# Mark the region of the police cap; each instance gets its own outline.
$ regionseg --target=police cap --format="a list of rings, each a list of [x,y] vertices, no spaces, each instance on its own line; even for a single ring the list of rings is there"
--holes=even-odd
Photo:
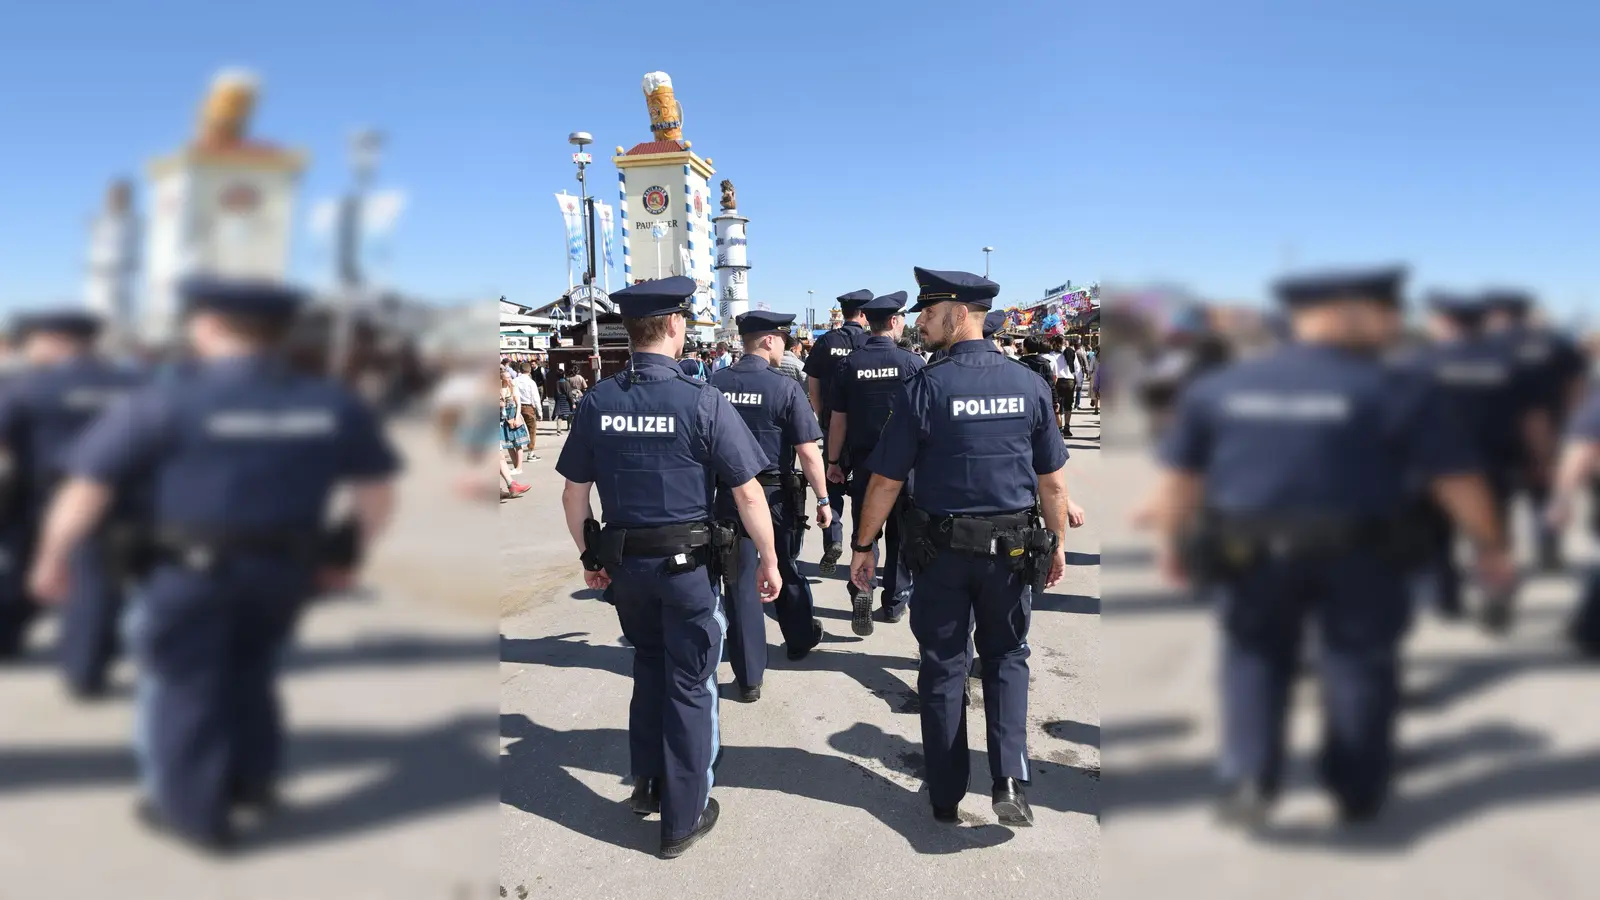
[[[1348,300],[1361,300],[1397,307],[1401,305],[1401,288],[1406,273],[1402,267],[1290,277],[1278,281],[1274,286],[1274,291],[1281,303],[1288,308],[1303,308]]]
[[[999,285],[982,276],[960,271],[940,271],[914,267],[914,276],[920,290],[916,303],[908,312],[919,312],[939,302],[952,301],[975,305],[988,309],[999,292]]]
[[[666,278],[639,282],[609,295],[617,304],[621,315],[627,318],[648,318],[692,311],[691,299],[698,287],[694,280],[685,276],[671,276]]]
[[[1504,289],[1486,291],[1482,298],[1485,311],[1504,312],[1516,317],[1526,316],[1533,304],[1531,296],[1521,291]]]
[[[904,306],[908,297],[906,291],[898,291],[873,298],[860,306],[860,310],[869,314],[887,316],[900,311]]]
[[[994,310],[985,315],[982,334],[985,339],[991,338],[1005,327],[1006,314],[1004,310]]]
[[[1473,327],[1479,324],[1487,311],[1486,305],[1478,299],[1453,293],[1436,291],[1429,294],[1428,305],[1432,311],[1466,327]]]
[[[15,340],[22,340],[32,334],[55,334],[89,341],[100,333],[102,324],[99,318],[90,313],[82,311],[61,310],[18,315],[13,324],[13,332]]]
[[[851,312],[860,308],[865,304],[873,299],[873,295],[870,290],[862,289],[840,295],[836,298],[844,312]]]
[[[213,312],[226,315],[246,316],[257,319],[284,320],[293,318],[303,303],[304,298],[301,292],[285,284],[267,280],[253,279],[224,279],[208,276],[193,276],[180,283],[179,294],[187,312]]]
[[[790,325],[795,320],[795,315],[759,310],[744,313],[736,317],[737,332],[742,336],[777,331]]]

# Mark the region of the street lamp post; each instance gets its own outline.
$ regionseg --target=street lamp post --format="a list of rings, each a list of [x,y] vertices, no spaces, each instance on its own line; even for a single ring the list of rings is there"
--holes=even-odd
[[[991,246],[984,246],[981,251],[985,254],[985,278],[988,279],[990,272],[990,255],[995,248]]]
[[[341,303],[335,312],[329,362],[330,374],[337,378],[343,378],[349,359],[355,305],[363,291],[365,280],[360,261],[361,221],[366,195],[370,187],[383,143],[382,133],[365,127],[352,134],[349,145],[350,161],[353,179],[351,191],[341,205],[340,240],[338,263]]]
[[[807,339],[809,340],[814,329],[814,290],[808,288],[807,292],[808,296],[807,319]]]
[[[586,188],[585,168],[590,161],[590,156],[583,148],[594,141],[591,134],[579,131],[569,134],[569,143],[578,148],[572,157],[577,166],[577,179],[580,185],[580,195],[585,218],[584,236],[586,247],[586,269],[583,281],[589,292],[588,299],[591,313],[590,326],[592,349],[591,363],[592,371],[592,384],[600,379],[601,363],[598,338],[598,309],[594,293],[595,267],[594,242],[594,213],[592,201],[587,197]]]

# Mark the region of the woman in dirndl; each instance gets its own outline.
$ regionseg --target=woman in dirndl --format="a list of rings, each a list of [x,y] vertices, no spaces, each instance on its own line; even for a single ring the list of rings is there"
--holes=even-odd
[[[502,449],[510,453],[511,474],[521,474],[520,468],[523,451],[529,446],[530,436],[528,423],[522,417],[517,395],[509,375],[503,369],[500,374],[500,417]]]

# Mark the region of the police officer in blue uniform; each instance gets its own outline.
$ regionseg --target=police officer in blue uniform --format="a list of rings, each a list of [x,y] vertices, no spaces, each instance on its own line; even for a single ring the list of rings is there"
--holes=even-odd
[[[735,534],[713,521],[716,483],[726,484],[740,520],[757,553],[756,589],[762,602],[772,602],[782,588],[770,514],[758,475],[771,467],[768,454],[721,391],[685,375],[676,367],[696,286],[691,278],[675,276],[636,284],[614,293],[632,346],[628,369],[594,385],[579,408],[556,468],[566,480],[562,502],[569,530],[578,546],[590,588],[610,588],[625,636],[635,648],[633,696],[629,716],[630,757],[635,786],[630,805],[637,815],[661,812],[661,857],[676,859],[716,825],[720,807],[709,795],[719,743],[716,670],[721,659],[726,620],[717,586],[718,572],[733,548]],[[592,488],[599,492],[605,529],[593,517],[589,497]]]
[[[791,660],[803,659],[823,638],[822,622],[814,617],[810,584],[799,573],[790,549],[795,545],[794,532],[804,529],[808,514],[805,490],[808,482],[818,499],[817,520],[825,528],[831,520],[821,453],[817,445],[822,433],[800,383],[779,371],[784,349],[783,330],[793,322],[795,315],[754,310],[736,318],[745,353],[738,362],[711,375],[710,383],[729,401],[761,446],[767,463],[756,476],[771,511],[775,545],[785,550],[777,555],[782,588],[773,606]],[[724,604],[728,620],[728,654],[743,701],[751,702],[760,698],[767,653],[765,621],[756,587],[757,549],[750,535],[741,532],[737,557],[727,580],[731,587]],[[720,520],[737,520],[733,492],[719,484],[716,511]],[[797,460],[802,471],[794,471]]]
[[[1066,569],[1062,541],[1069,516],[1064,467],[1068,456],[1045,384],[1026,368],[1013,364],[981,337],[983,320],[1000,286],[970,273],[916,269],[918,326],[924,346],[950,349],[950,356],[911,375],[895,394],[888,420],[866,465],[872,475],[866,491],[851,568],[856,587],[869,588],[875,567],[874,541],[890,515],[905,484],[915,478],[916,496],[902,514],[903,551],[915,577],[910,622],[920,648],[918,687],[927,781],[935,819],[954,823],[970,777],[965,715],[968,625],[976,619],[976,650],[981,659],[993,808],[1002,825],[1029,826],[1034,818],[1023,788],[1031,774],[1027,753],[1028,633],[1033,595],[1058,582]]]
[[[838,363],[866,343],[865,317],[860,307],[873,298],[872,291],[862,289],[841,295],[837,298],[844,321],[840,327],[829,331],[817,339],[805,362],[808,394],[813,408],[824,431],[824,445],[828,444],[825,435],[831,423],[831,411],[828,406],[832,395],[832,379]],[[824,553],[819,565],[820,574],[831,577],[843,550],[842,518],[847,485],[830,482],[828,488],[833,520],[824,531]],[[830,457],[826,462],[831,466],[839,462]]]
[[[921,357],[898,346],[896,340],[903,326],[906,292],[901,291],[871,299],[860,307],[867,321],[870,336],[862,346],[844,358],[835,370],[828,405],[832,411],[826,455],[837,462],[828,468],[829,482],[844,485],[850,471],[849,488],[855,529],[851,544],[872,544],[876,555],[876,542],[863,540],[859,531],[862,506],[871,472],[866,463],[889,416],[890,407],[904,380],[925,366]],[[900,554],[899,517],[890,516],[886,527],[884,561],[885,578],[882,607],[877,614],[884,622],[897,623],[904,617],[913,582]],[[872,589],[851,585],[852,629],[859,636],[873,633]],[[908,502],[915,485],[908,485],[901,502]]]
[[[92,350],[101,325],[97,317],[81,312],[55,312],[22,317],[14,329],[34,367],[10,386],[0,401],[0,448],[9,454],[17,482],[15,516],[25,536],[19,546],[27,547],[51,494],[64,474],[67,449],[89,423],[113,402],[138,385],[137,377],[97,356]],[[69,692],[83,700],[104,695],[108,673],[119,649],[117,631],[123,605],[122,588],[105,569],[105,536],[100,533],[73,549],[70,595],[62,608],[58,652]]]
[[[181,286],[187,309],[186,331],[197,360],[186,378],[141,389],[94,422],[67,456],[65,480],[47,514],[30,582],[37,596],[57,602],[70,590],[70,554],[114,508],[118,496],[145,493],[149,518],[123,562],[139,583],[127,632],[139,670],[137,743],[146,794],[139,811],[145,823],[206,849],[226,849],[236,838],[231,813],[239,807],[272,807],[282,755],[282,724],[275,687],[276,664],[306,602],[318,590],[348,588],[361,553],[390,517],[397,458],[361,400],[331,381],[294,375],[277,355],[300,303],[299,295],[275,283],[192,279]],[[331,492],[348,484],[353,519],[335,527],[323,522]]]
[[[1346,822],[1368,819],[1380,811],[1392,771],[1400,643],[1409,621],[1408,576],[1432,548],[1414,538],[1419,529],[1405,514],[1412,478],[1425,478],[1434,498],[1477,546],[1480,571],[1489,587],[1505,587],[1513,575],[1480,462],[1433,381],[1385,364],[1380,356],[1400,300],[1401,270],[1382,270],[1292,279],[1277,285],[1278,298],[1291,312],[1295,341],[1269,354],[1203,375],[1182,395],[1160,453],[1164,465],[1156,519],[1164,537],[1160,567],[1174,581],[1193,576],[1221,599],[1223,742],[1219,771],[1224,794],[1219,810],[1224,822],[1255,825],[1264,819],[1281,784],[1287,706],[1306,624],[1317,625],[1325,722],[1321,773]]]
[[[1569,524],[1580,492],[1586,489],[1591,493],[1590,531],[1600,536],[1600,485],[1595,480],[1600,471],[1600,392],[1586,397],[1574,416],[1566,435],[1549,505],[1541,514],[1546,526],[1558,536]],[[1567,636],[1579,654],[1588,659],[1600,659],[1600,567],[1589,566],[1583,574],[1578,605],[1567,628]]]
[[[1510,497],[1522,466],[1532,453],[1527,439],[1539,427],[1533,410],[1522,403],[1527,390],[1518,379],[1522,371],[1501,342],[1481,333],[1486,306],[1476,298],[1438,292],[1430,299],[1432,344],[1420,351],[1409,364],[1437,384],[1439,391],[1483,464],[1502,533],[1506,532]],[[1451,618],[1462,614],[1461,577],[1454,554],[1458,536],[1444,511],[1433,504],[1429,516],[1433,521],[1432,532],[1438,540],[1436,557],[1431,568],[1436,603],[1441,613]],[[1484,612],[1492,624],[1508,610],[1486,604]],[[1490,598],[1497,603],[1508,598]]]
[[[1563,431],[1568,415],[1580,400],[1588,368],[1583,355],[1571,342],[1547,327],[1535,327],[1530,321],[1533,304],[1531,297],[1521,291],[1497,290],[1486,293],[1486,329],[1500,340],[1522,370],[1522,400],[1531,409],[1532,447],[1518,486],[1535,510],[1543,510],[1548,504],[1558,435]],[[1535,516],[1536,557],[1541,568],[1550,572],[1561,568],[1559,537],[1540,514]]]

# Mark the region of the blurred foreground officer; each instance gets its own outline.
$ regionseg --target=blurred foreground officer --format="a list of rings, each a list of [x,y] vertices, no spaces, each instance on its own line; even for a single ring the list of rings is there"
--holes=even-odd
[[[1029,674],[1027,641],[1033,596],[1062,578],[1065,566],[1062,538],[1069,511],[1064,469],[1067,453],[1045,384],[1029,370],[1010,361],[981,337],[983,317],[1000,287],[974,274],[916,269],[918,326],[925,347],[950,349],[949,357],[912,375],[896,392],[888,421],[866,465],[873,474],[866,491],[852,563],[852,579],[862,591],[870,586],[875,566],[873,545],[906,482],[914,477],[917,494],[902,523],[908,564],[915,577],[910,623],[920,647],[918,689],[927,783],[936,820],[958,822],[958,803],[967,791],[969,774],[965,699],[968,625],[976,618],[976,650],[981,659],[993,807],[1002,825],[1030,825],[1033,817],[1022,788],[1031,779],[1026,744]]]
[[[1425,477],[1435,499],[1478,546],[1478,561],[1487,582],[1503,587],[1512,577],[1491,498],[1470,445],[1429,380],[1389,369],[1379,358],[1400,300],[1400,270],[1284,281],[1276,290],[1291,313],[1295,341],[1272,353],[1204,376],[1183,393],[1160,454],[1165,465],[1157,517],[1166,539],[1160,560],[1169,577],[1181,580],[1187,572],[1220,592],[1224,643],[1222,670],[1223,744],[1220,763],[1223,821],[1257,823],[1281,788],[1286,711],[1307,620],[1317,623],[1325,723],[1320,772],[1346,820],[1368,819],[1380,810],[1389,786],[1398,695],[1398,652],[1409,618],[1408,576],[1428,555],[1406,515],[1411,479]],[[1193,553],[1180,564],[1179,540],[1193,531]]]
[[[1557,539],[1570,522],[1578,494],[1587,487],[1591,490],[1590,530],[1600,536],[1600,483],[1595,480],[1600,473],[1600,394],[1591,394],[1578,410],[1568,431],[1557,472],[1550,505],[1543,517]],[[1578,608],[1568,628],[1568,636],[1580,654],[1591,659],[1600,659],[1600,566],[1591,565],[1584,574]]]
[[[1553,571],[1562,568],[1559,535],[1538,512],[1548,506],[1557,442],[1568,416],[1580,400],[1588,369],[1582,352],[1564,337],[1546,327],[1531,324],[1532,298],[1517,291],[1492,291],[1483,298],[1487,307],[1486,328],[1502,341],[1522,371],[1519,381],[1520,402],[1533,413],[1530,418],[1533,444],[1518,487],[1526,493],[1534,514],[1537,561],[1542,570]]]
[[[96,356],[92,350],[101,325],[94,316],[76,311],[33,315],[19,320],[15,329],[32,369],[15,381],[0,399],[0,445],[8,455],[16,479],[11,496],[12,510],[3,513],[22,530],[19,547],[30,547],[48,501],[63,476],[69,447],[102,411],[137,385],[136,376]],[[119,650],[117,635],[123,604],[122,587],[107,570],[104,528],[71,550],[72,583],[60,617],[59,655],[69,692],[82,699],[104,695],[107,674]],[[124,497],[112,517],[129,512],[130,499]],[[25,555],[16,561],[16,585],[20,587]]]
[[[1486,306],[1472,298],[1437,293],[1431,299],[1430,331],[1434,343],[1419,352],[1412,365],[1435,384],[1481,462],[1493,499],[1500,532],[1506,534],[1510,495],[1542,425],[1532,420],[1535,413],[1520,401],[1525,391],[1518,380],[1520,370],[1501,342],[1481,334]],[[1462,614],[1461,579],[1456,560],[1457,535],[1446,512],[1435,503],[1429,503],[1430,533],[1436,537],[1435,558],[1429,568],[1440,613],[1450,618]],[[1508,623],[1509,607],[1498,609],[1498,602],[1487,602],[1483,611],[1488,624]]]
[[[832,521],[818,442],[822,432],[801,386],[777,368],[785,348],[780,330],[794,321],[794,315],[754,311],[736,317],[745,354],[738,362],[711,375],[710,382],[731,404],[762,448],[766,463],[756,477],[771,512],[775,546],[784,550],[776,559],[783,586],[773,606],[792,661],[802,659],[822,640],[822,623],[813,617],[813,600],[808,581],[798,573],[792,553],[793,533],[805,529],[808,516],[806,488],[808,481],[819,499],[817,518],[823,528]],[[727,578],[732,596],[724,597],[729,631],[729,658],[744,702],[759,700],[767,656],[765,620],[757,589],[757,546],[748,533],[742,533]],[[726,484],[718,484],[716,512],[719,519],[736,526],[736,499]],[[797,456],[805,476],[793,470]]]
[[[639,815],[661,812],[662,857],[677,858],[716,825],[720,807],[709,795],[719,745],[716,670],[721,658],[726,623],[716,584],[734,544],[734,532],[713,522],[714,483],[726,484],[759,558],[756,586],[762,603],[774,600],[781,586],[769,509],[757,475],[769,468],[768,456],[726,398],[711,386],[682,374],[674,361],[683,344],[695,281],[675,276],[631,286],[611,295],[618,303],[632,348],[628,369],[596,384],[579,407],[556,469],[567,480],[562,502],[570,533],[580,548],[588,586],[611,590],[624,634],[634,647],[634,686],[629,718],[630,758],[635,784],[631,808]],[[599,492],[605,528],[593,519],[589,498],[591,486]]]
[[[844,320],[843,325],[826,333],[817,340],[805,362],[809,398],[824,432],[824,447],[828,444],[826,434],[831,422],[831,411],[828,406],[832,395],[833,376],[839,363],[851,353],[865,344],[868,336],[864,330],[865,316],[860,307],[874,297],[871,291],[863,289],[841,295],[837,298]],[[842,519],[847,485],[829,481],[828,488],[833,521],[824,531],[825,549],[819,565],[819,572],[825,576],[833,575],[842,552]],[[830,457],[826,462],[830,466],[838,464],[838,460]]]
[[[305,604],[319,588],[348,588],[360,555],[389,519],[397,459],[363,403],[333,382],[292,375],[277,355],[301,298],[271,283],[198,280],[184,284],[188,336],[198,361],[185,379],[140,390],[94,423],[69,455],[66,482],[48,511],[31,582],[38,596],[57,600],[69,590],[68,554],[103,518],[119,494],[148,492],[151,521],[126,568],[142,583],[134,601],[128,638],[139,669],[137,746],[147,794],[140,811],[146,822],[205,848],[224,849],[235,837],[229,814],[235,806],[271,806],[282,757],[282,725],[275,688],[276,664]],[[323,520],[332,490],[340,483],[350,483],[354,522],[327,531]]]
[[[902,309],[908,296],[902,291],[875,298],[862,306],[871,333],[862,347],[843,359],[835,370],[830,401],[831,417],[828,439],[828,457],[839,462],[829,467],[828,480],[843,485],[848,471],[853,473],[849,486],[854,524],[851,547],[870,546],[876,566],[877,540],[866,540],[860,529],[860,518],[871,472],[866,463],[889,416],[893,400],[905,379],[925,367],[921,357],[895,344],[904,324]],[[901,554],[899,516],[891,514],[886,525],[884,561],[885,581],[880,616],[884,622],[897,623],[903,618],[912,589],[912,579]],[[872,589],[870,579],[867,588],[851,585],[852,629],[859,636],[873,633]],[[900,503],[908,503],[913,486],[908,485]]]

